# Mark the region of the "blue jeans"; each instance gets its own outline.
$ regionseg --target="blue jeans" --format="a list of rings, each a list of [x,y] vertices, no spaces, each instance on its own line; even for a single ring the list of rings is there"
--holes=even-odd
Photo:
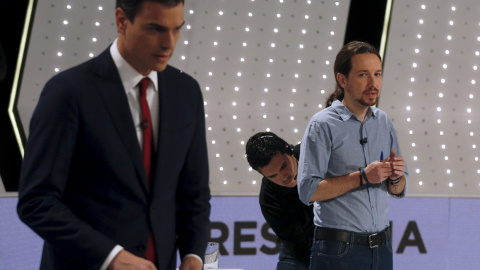
[[[391,238],[390,233],[388,229],[386,244],[380,246],[375,248],[371,248],[365,245],[353,244],[353,234],[350,242],[345,242],[330,240],[315,240],[312,246],[311,257],[310,270],[348,270],[352,269],[357,270],[393,270],[393,258]]]
[[[289,245],[286,245],[282,244],[281,247],[279,255],[279,261],[277,264],[276,270],[308,270],[308,266],[304,263],[295,258],[293,251],[293,246]]]

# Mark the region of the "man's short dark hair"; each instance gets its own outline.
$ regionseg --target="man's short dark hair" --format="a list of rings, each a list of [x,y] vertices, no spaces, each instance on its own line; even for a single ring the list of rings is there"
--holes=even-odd
[[[292,146],[272,132],[260,132],[250,137],[246,144],[246,154],[247,160],[250,166],[254,169],[260,172],[259,170],[269,164],[271,160],[275,155],[280,154],[293,154]]]
[[[181,3],[184,4],[184,0],[116,0],[116,8],[122,8],[122,9],[125,13],[128,19],[132,22],[133,22],[135,17],[140,10],[141,7],[143,3],[148,1],[151,2],[156,2],[162,4],[166,6],[176,6]]]

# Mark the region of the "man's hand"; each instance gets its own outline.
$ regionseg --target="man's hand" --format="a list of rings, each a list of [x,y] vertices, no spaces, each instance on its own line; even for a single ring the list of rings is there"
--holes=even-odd
[[[188,256],[183,259],[181,264],[179,270],[202,270],[203,266],[201,261],[197,258]]]
[[[391,175],[388,176],[388,178],[393,179],[397,179],[403,175],[405,170],[405,162],[402,156],[396,156],[396,150],[393,150],[390,154],[390,155],[385,161],[385,162],[389,162],[392,170]]]
[[[158,270],[152,262],[145,259],[137,256],[125,250],[121,250],[115,257],[110,264],[108,268],[110,270]]]
[[[365,168],[364,169],[366,175],[368,180],[371,184],[379,183],[385,180],[392,174],[392,170],[390,162],[386,162],[374,161]]]

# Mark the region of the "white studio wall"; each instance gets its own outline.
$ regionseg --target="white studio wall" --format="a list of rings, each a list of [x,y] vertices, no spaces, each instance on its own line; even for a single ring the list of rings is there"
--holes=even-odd
[[[203,89],[205,103],[212,195],[258,195],[260,175],[250,169],[245,157],[245,143],[252,134],[261,131],[272,131],[292,143],[299,143],[311,116],[324,107],[325,101],[334,88],[333,63],[336,54],[343,44],[350,1],[216,0],[187,0],[185,6],[185,25],[171,64],[195,77]],[[44,0],[38,0],[19,97],[18,108],[23,126],[27,135],[29,120],[45,82],[56,73],[82,62],[102,52],[116,38],[116,28],[114,22],[114,1],[90,0],[81,2]]]
[[[252,270],[272,268],[279,254],[266,254],[261,247],[274,248],[275,244],[262,229],[265,223],[258,206],[259,174],[250,169],[244,155],[245,142],[256,132],[270,130],[292,143],[299,143],[311,115],[324,108],[325,100],[334,87],[333,62],[343,43],[350,1],[294,0],[186,0],[184,28],[171,64],[194,76],[202,87],[205,103],[212,195],[212,222],[224,225],[224,230],[212,229],[211,237],[224,238],[223,244],[228,253],[221,256],[222,267],[236,267]],[[480,220],[478,199],[457,197],[480,197],[479,111],[480,21],[480,2],[472,0],[455,1],[439,0],[396,0],[393,6],[384,65],[383,87],[379,105],[393,119],[410,172],[408,198],[400,200],[389,198],[393,235],[395,269],[478,269],[480,259],[469,254],[478,249],[480,238],[478,224]],[[18,111],[27,137],[30,118],[44,84],[54,75],[101,53],[117,37],[114,22],[114,1],[96,0],[70,1],[38,0],[18,95]],[[15,211],[17,197],[0,198],[0,262],[0,269],[31,269],[38,266],[43,241],[19,220]],[[245,250],[251,254],[237,254],[235,248]]]
[[[409,196],[425,196],[478,197],[480,193],[480,146],[479,137],[480,133],[479,88],[480,83],[478,67],[480,63],[480,2],[472,0],[468,1],[442,1],[432,0],[414,1],[394,1],[384,67],[383,91],[380,98],[379,107],[386,111],[394,122],[410,173],[408,192]]]

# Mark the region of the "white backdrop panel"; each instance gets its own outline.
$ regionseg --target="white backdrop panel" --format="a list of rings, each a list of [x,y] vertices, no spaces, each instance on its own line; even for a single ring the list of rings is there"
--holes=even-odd
[[[394,1],[393,11],[384,66],[383,92],[378,106],[386,111],[392,119],[398,133],[403,153],[410,170],[409,195],[422,196],[479,196],[480,188],[479,137],[480,133],[479,88],[480,83],[478,67],[480,58],[479,46],[480,42],[480,2],[473,0],[465,1],[429,0],[417,1]]]
[[[299,143],[311,116],[324,106],[325,100],[334,87],[333,66],[335,55],[343,44],[350,1],[264,0],[187,0],[185,8],[185,25],[171,64],[194,76],[202,87],[205,101],[212,195],[258,195],[260,174],[250,169],[244,155],[244,143],[256,132],[270,130],[292,143]],[[44,84],[53,75],[100,53],[116,38],[116,28],[114,24],[114,1],[95,0],[75,1],[38,0],[33,28],[19,97],[18,108],[27,135],[30,118]]]

